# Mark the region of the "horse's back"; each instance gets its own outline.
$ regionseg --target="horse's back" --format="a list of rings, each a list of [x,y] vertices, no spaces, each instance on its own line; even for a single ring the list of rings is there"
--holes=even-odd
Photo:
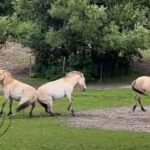
[[[15,80],[13,85],[12,83],[12,85],[13,88],[18,88],[16,89],[20,90],[18,89],[31,92],[35,92],[36,90],[34,87],[28,84],[21,82],[17,80]]]
[[[138,77],[135,81],[135,86],[139,89],[144,90],[149,92],[150,90],[150,77],[148,76],[140,76],[142,77]]]
[[[69,87],[69,86],[63,79],[62,77],[61,79],[60,79],[53,81],[47,83],[41,86],[37,89],[37,92],[39,99],[45,99],[49,97],[53,98],[54,99],[58,99],[64,97],[66,94],[66,89],[70,88]]]
[[[24,83],[17,80],[15,80],[8,86],[8,91],[9,89],[10,93],[14,99],[19,99],[17,100],[24,99],[30,99],[30,101],[35,101],[37,98],[37,93],[35,88],[29,85]]]
[[[142,84],[146,83],[150,83],[150,77],[148,76],[143,76],[139,77],[135,80],[136,82],[137,83]]]

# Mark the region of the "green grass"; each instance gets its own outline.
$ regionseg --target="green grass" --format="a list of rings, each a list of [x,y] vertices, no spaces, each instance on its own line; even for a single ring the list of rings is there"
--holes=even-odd
[[[150,134],[146,133],[131,132],[125,131],[109,131],[101,129],[77,128],[70,127],[67,122],[67,110],[66,112],[67,104],[66,99],[62,99],[62,100],[54,102],[54,110],[58,112],[58,111],[63,113],[63,115],[59,117],[47,117],[39,104],[34,111],[35,118],[28,118],[28,113],[29,109],[27,109],[23,112],[18,113],[16,117],[12,121],[11,127],[8,131],[4,136],[0,138],[0,149],[3,150],[149,150],[150,144]],[[74,107],[76,111],[78,111],[95,108],[114,107],[128,105],[133,105],[134,101],[134,92],[128,89],[117,89],[113,90],[89,90],[83,93],[78,92],[80,91],[75,91],[73,95],[74,97]],[[150,102],[147,96],[144,100],[144,104],[149,104]],[[8,123],[9,120],[7,119],[4,125],[0,130],[0,133]],[[15,101],[15,107],[19,104]]]
[[[36,87],[36,88],[42,85],[43,84],[44,84],[48,82],[49,82],[49,80],[44,78],[36,78],[28,77],[27,75],[27,77],[23,79],[24,82],[31,85],[35,85],[33,86]]]

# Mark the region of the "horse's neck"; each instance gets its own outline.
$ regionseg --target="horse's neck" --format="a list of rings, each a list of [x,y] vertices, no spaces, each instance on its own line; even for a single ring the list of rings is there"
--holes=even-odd
[[[3,83],[2,83],[4,87],[8,85],[13,82],[13,78],[9,75],[5,74],[3,81]]]
[[[77,85],[79,78],[79,77],[74,76],[76,77],[71,77],[67,80],[72,84],[73,87]]]

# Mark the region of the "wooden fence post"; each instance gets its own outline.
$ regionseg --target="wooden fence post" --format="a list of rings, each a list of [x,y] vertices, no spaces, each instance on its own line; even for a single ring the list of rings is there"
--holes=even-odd
[[[32,55],[30,53],[29,65],[29,74],[31,77],[32,73]]]
[[[64,57],[63,60],[63,75],[65,73],[66,61],[66,57]]]
[[[103,80],[103,64],[101,62],[100,67],[100,81],[102,84]]]

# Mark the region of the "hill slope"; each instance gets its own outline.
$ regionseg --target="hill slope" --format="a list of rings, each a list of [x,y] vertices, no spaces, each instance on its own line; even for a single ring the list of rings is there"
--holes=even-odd
[[[20,44],[14,43],[7,43],[0,51],[0,68],[4,68],[9,70],[13,75],[25,75],[29,74],[30,62],[30,50],[26,48],[22,48]]]

